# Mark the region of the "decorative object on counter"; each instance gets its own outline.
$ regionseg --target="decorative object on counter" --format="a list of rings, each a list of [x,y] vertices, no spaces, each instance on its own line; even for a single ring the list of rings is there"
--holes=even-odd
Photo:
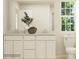
[[[29,27],[33,20],[33,18],[30,18],[26,12],[24,12],[25,16],[25,17],[21,19],[22,21],[23,22],[28,25],[29,28],[28,31],[29,34],[33,34],[36,33],[37,29],[36,27]],[[27,30],[26,29],[26,31],[27,31]]]
[[[26,12],[24,12],[25,16],[25,17],[21,19],[23,22],[29,26],[33,20],[33,18],[30,18]]]
[[[37,28],[35,27],[31,27],[28,29],[28,33],[31,34],[35,34],[37,30]]]

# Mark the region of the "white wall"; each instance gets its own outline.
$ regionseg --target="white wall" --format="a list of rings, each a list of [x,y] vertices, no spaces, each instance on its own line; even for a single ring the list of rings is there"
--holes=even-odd
[[[52,19],[51,19],[50,4],[43,4],[41,5],[41,4],[32,4],[32,5],[31,4],[21,5],[20,10],[19,10],[19,22],[18,23],[20,24],[18,25],[19,30],[24,30],[24,27],[26,27],[27,25],[25,25],[26,24],[21,21],[21,20],[25,15],[24,15],[24,11],[26,11],[30,17],[32,17],[34,19],[32,23],[31,26],[34,26],[37,27],[38,30],[36,31],[40,33],[42,32],[45,31],[45,30],[49,32],[49,31],[51,31],[51,24],[52,22],[51,21]],[[25,26],[24,26],[25,25]]]
[[[76,35],[74,30],[74,32],[68,32],[70,31],[66,32],[61,31],[61,22],[60,13],[61,9],[60,11],[60,5],[61,7],[60,2],[62,0],[54,0],[54,4],[55,2],[54,7],[54,32],[56,33],[57,41],[57,47],[56,45],[57,49],[56,47],[57,51],[57,59],[66,59],[66,53],[63,40],[65,39],[63,37],[66,35],[74,35],[75,36]]]
[[[13,32],[14,31],[16,30],[16,12],[17,4],[15,0],[10,0],[9,3],[9,31]]]
[[[3,0],[3,33],[6,33],[8,28],[8,0]]]

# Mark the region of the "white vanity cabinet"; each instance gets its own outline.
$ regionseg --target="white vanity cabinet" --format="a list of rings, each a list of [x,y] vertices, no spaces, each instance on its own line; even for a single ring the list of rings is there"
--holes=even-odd
[[[51,35],[52,36],[48,35],[21,35],[23,36],[19,35],[21,36],[15,35],[17,36],[4,36],[4,59],[56,59],[56,37]]]

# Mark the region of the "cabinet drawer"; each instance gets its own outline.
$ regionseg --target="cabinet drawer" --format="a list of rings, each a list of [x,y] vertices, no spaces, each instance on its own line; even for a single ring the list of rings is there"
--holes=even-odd
[[[22,40],[24,38],[21,36],[4,36],[4,40]]]
[[[33,36],[24,36],[24,40],[35,40],[35,37]]]
[[[24,50],[24,59],[30,59],[28,58],[32,59],[35,59],[35,51],[33,50]]]
[[[56,40],[56,37],[54,36],[37,36],[37,40]]]
[[[29,49],[34,50],[35,48],[35,41],[24,41],[24,49],[29,50]]]

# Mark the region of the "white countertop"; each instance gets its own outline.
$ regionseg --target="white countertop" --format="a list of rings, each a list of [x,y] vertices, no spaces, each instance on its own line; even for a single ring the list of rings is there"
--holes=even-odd
[[[16,32],[18,33],[15,32],[13,33],[6,33],[2,35],[7,36],[34,36],[32,35],[36,36],[38,35],[41,36],[45,36],[43,35],[47,36],[45,35],[49,36],[47,35],[51,36],[55,36],[55,33],[37,33],[33,34],[25,33],[20,33]]]

